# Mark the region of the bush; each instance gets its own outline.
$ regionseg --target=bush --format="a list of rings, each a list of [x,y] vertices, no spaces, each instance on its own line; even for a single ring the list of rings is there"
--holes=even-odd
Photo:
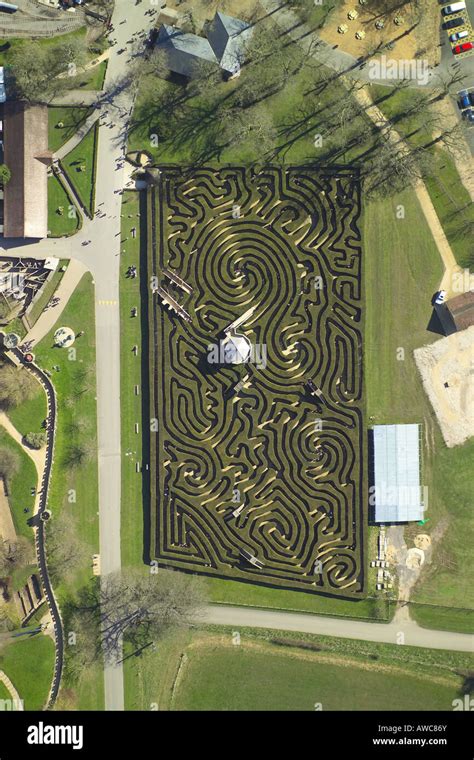
[[[45,432],[29,432],[25,437],[25,441],[27,445],[34,449],[38,450],[44,447],[46,443],[47,438]]]

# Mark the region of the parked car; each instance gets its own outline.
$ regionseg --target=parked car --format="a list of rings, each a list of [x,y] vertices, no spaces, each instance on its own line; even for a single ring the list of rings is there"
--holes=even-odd
[[[472,42],[466,42],[453,48],[453,53],[456,55],[463,53],[470,50],[474,48],[474,43]]]
[[[442,8],[441,12],[443,16],[448,16],[458,12],[466,9],[466,5],[464,1],[456,2],[446,6]]]
[[[446,291],[444,290],[439,290],[435,295],[434,303],[437,305],[440,305],[444,303],[446,299]]]
[[[467,108],[471,105],[471,101],[469,92],[466,90],[461,90],[459,93],[458,107],[462,110],[462,109]]]
[[[463,39],[469,36],[469,32],[466,30],[462,30],[462,31],[454,33],[449,36],[450,41],[453,42]]]
[[[451,19],[447,21],[443,24],[443,28],[444,30],[448,30],[459,27],[460,26],[465,26],[466,22],[464,18],[462,17],[456,17],[458,18]]]
[[[474,123],[474,109],[470,108],[464,111],[463,112],[463,118],[464,118],[471,123]]]

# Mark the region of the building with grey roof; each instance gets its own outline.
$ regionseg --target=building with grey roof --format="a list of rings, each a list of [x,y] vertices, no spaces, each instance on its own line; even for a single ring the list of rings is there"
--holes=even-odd
[[[194,34],[184,32],[177,27],[166,24],[162,24],[158,32],[155,43],[156,49],[165,51],[167,66],[171,71],[191,79],[199,70],[199,64],[213,64],[221,69],[227,76],[234,76],[238,75],[245,56],[245,49],[253,29],[248,23],[239,19],[217,12],[207,30],[207,38]]]
[[[244,61],[245,57],[246,46],[253,32],[253,28],[245,21],[229,16],[217,11],[207,31],[207,36],[211,46],[222,69],[229,75],[234,76],[238,74]]]
[[[375,500],[375,511],[374,522],[379,523],[397,523],[418,521],[423,518],[424,506],[422,499],[420,476],[420,424],[405,424],[403,425],[378,425],[373,427],[373,492]]]
[[[163,24],[160,28],[156,40],[156,49],[164,51],[168,68],[173,72],[189,78],[195,76],[201,64],[213,64],[217,67],[219,63],[209,42],[206,38],[193,34],[184,32],[176,27]]]

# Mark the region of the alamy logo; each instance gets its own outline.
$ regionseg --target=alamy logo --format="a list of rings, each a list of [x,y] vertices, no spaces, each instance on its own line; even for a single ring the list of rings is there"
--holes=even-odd
[[[74,750],[79,750],[83,748],[83,726],[74,726],[48,725],[41,722],[37,725],[32,725],[28,727],[27,743],[33,745],[72,745]]]
[[[452,701],[453,711],[474,711],[474,698],[470,698],[469,694],[465,694],[463,699],[457,698]]]
[[[428,84],[430,74],[428,61],[424,60],[406,59],[397,60],[387,58],[384,54],[378,59],[370,61],[368,71],[370,79],[393,80],[414,80],[419,85],[424,85]]]

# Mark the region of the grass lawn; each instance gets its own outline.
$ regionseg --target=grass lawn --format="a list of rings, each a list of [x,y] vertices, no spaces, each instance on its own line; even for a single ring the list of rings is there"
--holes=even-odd
[[[96,164],[96,151],[98,135],[98,125],[96,122],[78,145],[64,158],[62,164],[79,196],[84,206],[92,217],[94,210],[94,196]]]
[[[3,702],[7,700],[10,701],[11,697],[10,693],[7,689],[3,682],[0,682],[0,701]]]
[[[466,551],[474,539],[472,513],[472,442],[449,450],[444,444],[435,415],[424,391],[413,357],[413,349],[442,337],[426,330],[431,314],[430,299],[441,277],[441,261],[413,191],[407,191],[398,198],[372,203],[365,211],[363,223],[363,237],[365,248],[366,317],[365,362],[368,424],[421,422],[423,426],[424,445],[423,456],[423,482],[428,488],[427,532],[431,533],[440,523],[448,525],[431,566],[427,565],[412,596],[413,601],[435,606],[411,605],[412,615],[420,624],[464,632],[472,629],[472,614],[465,610],[473,605],[471,590],[474,583],[474,569],[466,557]],[[395,211],[399,204],[405,205],[405,219],[397,219]],[[447,557],[458,569],[445,569]],[[398,349],[404,349],[404,360],[397,360]]]
[[[454,161],[446,150],[439,147],[433,147],[429,149],[431,160],[431,175],[426,181],[427,188],[436,211],[458,263],[464,267],[474,266],[471,235],[462,232],[462,223],[474,222],[474,205],[467,190],[462,183]],[[425,114],[402,116],[412,107],[418,96],[415,92],[408,89],[396,93],[393,88],[376,85],[372,87],[372,93],[386,116],[394,121],[396,130],[407,139],[411,145],[418,146],[429,142],[432,136],[431,129],[424,124]]]
[[[1,329],[9,333],[14,333],[22,339],[26,336],[27,332],[22,320],[20,318],[16,318],[9,322],[7,326]]]
[[[206,582],[210,601],[223,603],[266,608],[274,608],[308,612],[312,613],[346,617],[389,620],[391,616],[388,604],[381,604],[371,598],[353,602],[320,595],[279,589],[239,582],[226,579],[208,578]]]
[[[141,335],[142,308],[146,301],[140,299],[140,283],[147,280],[142,269],[140,257],[140,220],[137,216],[140,211],[140,201],[139,194],[135,192],[124,193],[122,211],[122,238],[128,238],[121,246],[125,252],[122,256],[123,269],[135,264],[140,274],[136,279],[121,277],[120,283],[121,333],[121,394],[122,482],[121,514],[122,566],[136,566],[143,563],[143,489],[142,474],[136,472],[136,462],[142,463],[142,437],[134,433],[134,422],[141,420],[143,387],[142,380],[142,351],[145,345]],[[130,317],[132,307],[138,307],[138,315],[134,318]],[[132,238],[130,228],[137,226],[137,238]],[[138,345],[140,350],[137,356],[132,352],[133,345]],[[140,387],[140,396],[135,395],[135,386]],[[143,259],[143,266],[146,266],[146,253]]]
[[[341,128],[336,105],[348,99],[348,93],[340,81],[331,82],[309,106],[309,100],[314,89],[314,68],[303,66],[297,73],[289,77],[285,86],[275,94],[262,98],[259,103],[250,106],[244,111],[246,120],[250,125],[256,119],[273,128],[273,134],[263,150],[259,137],[253,132],[219,150],[215,147],[222,144],[222,130],[218,109],[238,92],[243,83],[239,79],[213,86],[211,93],[186,98],[185,90],[179,85],[168,85],[168,92],[183,99],[168,109],[160,105],[160,92],[150,97],[157,85],[155,79],[143,78],[134,114],[134,122],[130,133],[129,150],[147,150],[159,162],[193,163],[216,160],[225,163],[237,162],[247,164],[264,160],[273,154],[273,160],[284,163],[321,163],[325,162],[345,163],[354,160],[371,145],[372,135],[371,123],[364,114],[355,115],[345,124],[343,146],[339,152],[334,152],[340,143]],[[359,132],[366,137],[357,147],[350,149],[350,139]],[[322,147],[315,147],[315,137],[318,133],[324,136]],[[308,114],[303,117],[301,110],[303,104],[308,104]],[[151,138],[152,134],[158,136],[158,146]],[[236,124],[236,136],[240,134]]]
[[[76,360],[68,360],[68,351],[54,347],[53,337],[56,327],[36,346],[36,360],[39,366],[51,372],[57,395],[59,413],[55,449],[55,463],[53,469],[49,503],[53,513],[65,509],[73,510],[78,518],[82,538],[94,548],[98,548],[98,479],[96,454],[95,349],[94,311],[94,288],[91,281],[91,275],[85,274],[61,316],[61,322],[77,332],[83,329],[86,333],[75,342]],[[85,449],[85,455],[82,461],[76,458],[71,462],[71,447]],[[67,497],[70,488],[76,491],[76,503],[69,503]],[[54,370],[55,365],[59,367],[59,371]]]
[[[193,710],[305,710],[314,711],[316,704],[321,704],[323,710],[451,710],[452,700],[459,695],[461,680],[452,670],[468,665],[469,656],[435,651],[404,648],[402,653],[399,647],[358,641],[265,631],[256,632],[248,629],[240,631],[240,645],[234,645],[232,629],[212,628],[169,634],[159,642],[154,653],[150,648],[137,658],[125,660],[126,709]],[[322,651],[303,649],[301,645],[312,646]]]
[[[42,709],[48,697],[53,674],[55,652],[54,643],[51,637],[39,634],[30,638],[22,637],[6,645],[0,649],[0,668],[8,675],[24,703],[25,709],[37,711]]]
[[[104,60],[95,66],[79,74],[74,80],[73,87],[79,89],[99,91],[103,89],[104,82],[106,74],[108,61]]]
[[[61,323],[71,327],[76,333],[83,329],[86,333],[75,342],[76,359],[70,361],[68,351],[53,347],[53,337],[56,327],[36,346],[36,361],[42,368],[51,372],[57,395],[58,405],[58,419],[55,449],[55,460],[52,475],[49,503],[53,515],[64,509],[76,517],[79,537],[90,549],[91,561],[77,572],[74,587],[62,584],[55,589],[60,605],[74,598],[79,590],[92,579],[92,554],[99,550],[98,487],[96,405],[94,302],[94,290],[91,275],[85,274],[61,316]],[[75,699],[86,709],[94,709],[101,700],[102,688],[100,672],[92,687],[89,682],[90,672],[82,683],[69,685],[75,692]],[[68,501],[71,490],[75,492],[75,502]],[[91,699],[91,708],[87,707]]]
[[[474,443],[472,439],[463,445],[449,449],[445,446],[439,434],[433,465],[431,500],[434,504],[433,517],[447,522],[446,531],[434,554],[432,565],[426,566],[412,596],[411,615],[421,625],[438,629],[453,630],[474,634],[474,607],[472,590],[474,586],[474,570],[470,561],[470,549],[474,544],[474,522],[472,514]]]
[[[39,393],[33,398],[12,409],[7,413],[12,423],[21,434],[25,435],[29,432],[40,432],[42,423],[45,419],[47,414],[47,409],[46,396],[42,387],[38,384]]]
[[[426,330],[432,311],[430,300],[442,276],[443,270],[442,262],[415,195],[410,189],[395,198],[371,203],[365,208],[362,236],[364,251],[366,303],[365,344],[365,376],[368,414],[374,423],[404,422],[423,422],[423,418],[433,416],[413,358],[413,350],[440,337]],[[402,204],[405,209],[405,219],[397,219],[397,208]],[[404,359],[397,360],[397,349],[404,349]],[[431,427],[436,423],[426,419]]]
[[[48,112],[48,137],[49,149],[56,152],[61,146],[74,136],[74,135],[91,114],[93,111],[93,107],[67,106],[62,106],[58,107],[49,107]],[[62,123],[62,127],[57,126]]]
[[[48,177],[48,236],[53,238],[72,235],[79,229],[81,222],[81,218],[73,201],[56,177],[53,175]],[[74,216],[70,216],[71,207],[74,207]],[[62,207],[62,213],[57,212],[60,207]]]
[[[62,35],[50,37],[38,38],[35,40],[43,47],[48,47],[59,43],[64,43],[77,38],[85,38],[86,32],[85,26]],[[25,38],[11,38],[2,40],[0,44],[0,65],[7,65],[10,61],[12,53],[16,47],[25,41]]]
[[[64,274],[61,270],[63,266],[68,266],[68,260],[60,260],[57,268],[51,275],[46,283],[43,287],[40,295],[33,306],[29,314],[28,319],[32,327],[35,324],[43,310],[54,294],[60,283]]]
[[[27,524],[27,520],[32,516],[35,498],[30,493],[31,488],[37,485],[37,476],[36,469],[32,461],[19,445],[10,437],[3,427],[0,427],[0,447],[4,447],[14,453],[18,460],[19,464],[18,470],[14,476],[8,480],[9,502],[10,508],[17,533],[27,538],[32,542],[34,538],[33,531]],[[30,512],[24,513],[24,508],[28,508]]]

